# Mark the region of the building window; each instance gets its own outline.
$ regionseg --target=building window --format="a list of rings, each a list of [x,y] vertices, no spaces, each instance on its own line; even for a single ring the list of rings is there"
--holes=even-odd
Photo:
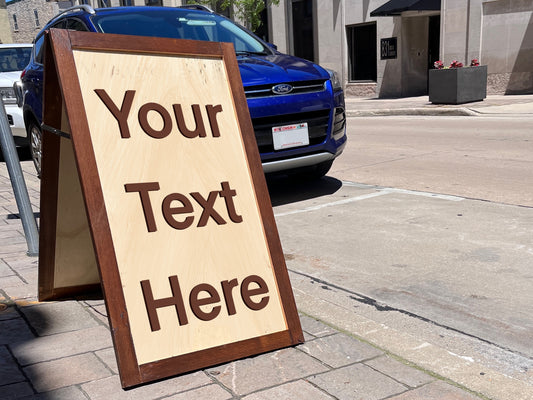
[[[133,0],[121,0],[120,2],[121,6],[133,6]]]
[[[314,43],[313,0],[293,0],[291,4],[292,26],[292,54],[298,57],[312,61],[314,61]]]
[[[18,31],[19,29],[18,25],[17,18],[16,14],[13,14],[13,19],[14,31]]]
[[[347,27],[347,37],[349,56],[349,81],[377,81],[377,44],[376,23]]]
[[[40,27],[40,25],[38,11],[37,9],[34,9],[35,24],[36,27]]]
[[[162,6],[162,1],[160,0],[145,0],[145,4],[148,6]]]
[[[110,7],[110,0],[99,0],[99,6],[102,8]]]
[[[268,27],[269,23],[269,21],[268,10],[266,6],[261,13],[260,16],[261,21],[261,25],[254,31],[255,34],[264,40],[268,42],[272,41],[271,40]]]

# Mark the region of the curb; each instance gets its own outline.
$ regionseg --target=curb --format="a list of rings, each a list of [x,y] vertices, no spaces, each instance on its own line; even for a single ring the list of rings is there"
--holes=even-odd
[[[410,108],[388,109],[360,110],[346,110],[346,117],[367,117],[390,116],[479,116],[482,114],[463,107],[458,108]]]

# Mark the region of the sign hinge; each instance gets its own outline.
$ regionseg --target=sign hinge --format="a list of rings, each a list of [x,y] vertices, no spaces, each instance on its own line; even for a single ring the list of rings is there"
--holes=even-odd
[[[50,132],[62,137],[66,138],[71,139],[71,137],[70,133],[67,133],[55,128],[42,123],[41,126],[42,129]]]

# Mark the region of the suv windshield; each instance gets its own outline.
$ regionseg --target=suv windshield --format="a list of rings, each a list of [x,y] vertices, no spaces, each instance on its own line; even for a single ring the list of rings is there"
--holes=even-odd
[[[14,48],[0,48],[0,72],[20,71],[24,69],[28,63],[30,59],[32,49],[29,47],[21,47],[17,48],[13,47]]]
[[[92,17],[92,22],[100,32],[133,35],[209,41],[233,43],[236,53],[271,54],[265,45],[237,25],[222,17],[212,14],[189,12],[177,9],[156,9],[140,12],[133,10],[127,12],[123,11],[119,13],[100,13]]]

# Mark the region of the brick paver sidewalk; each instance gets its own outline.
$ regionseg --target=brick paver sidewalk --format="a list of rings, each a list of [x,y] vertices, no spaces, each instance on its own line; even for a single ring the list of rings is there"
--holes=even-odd
[[[0,399],[188,399],[345,399],[455,399],[477,399],[477,396],[425,372],[361,340],[343,333],[307,315],[300,315],[307,342],[301,345],[214,367],[125,391],[121,388],[103,299],[38,303],[36,298],[38,265],[37,258],[26,256],[27,249],[5,162],[0,163]],[[33,171],[32,161],[23,161],[23,166],[34,210],[38,213],[39,193],[39,182]]]

